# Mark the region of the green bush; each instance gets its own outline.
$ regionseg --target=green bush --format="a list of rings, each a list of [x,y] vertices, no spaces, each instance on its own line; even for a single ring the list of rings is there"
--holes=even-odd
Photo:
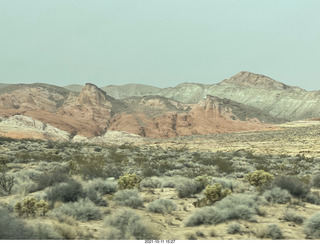
[[[312,239],[319,239],[320,237],[320,212],[318,212],[314,214],[309,218],[305,221],[304,226],[304,232],[307,236],[307,238]]]
[[[228,235],[229,234],[242,234],[243,230],[243,229],[240,223],[234,222],[233,222],[229,224],[227,228]]]
[[[21,220],[16,218],[12,215],[10,213],[8,210],[0,208],[0,214],[1,218],[0,225],[0,239],[3,240],[32,240],[36,239],[32,228],[27,225]]]
[[[105,224],[108,229],[104,232],[105,234],[104,238],[110,240],[116,239],[121,240],[131,240],[135,239],[140,240],[155,240],[159,239],[159,235],[154,230],[150,224],[143,219],[138,214],[131,210],[121,210],[106,218]]]
[[[116,192],[117,190],[117,183],[114,181],[107,181],[100,178],[98,178],[87,182],[85,186],[85,189],[88,191],[96,191],[103,195],[107,194],[111,194]]]
[[[273,187],[272,189],[268,190],[266,190],[263,194],[263,195],[269,203],[270,202],[275,203],[284,204],[290,201],[291,197],[290,193],[286,190],[282,189],[279,187]]]
[[[83,179],[91,179],[100,177],[101,178],[105,178],[106,176],[106,171],[107,159],[102,155],[95,155],[91,154],[86,156],[82,155],[75,155],[72,161],[69,162],[69,167],[71,172],[75,174],[79,174],[81,175]]]
[[[66,182],[70,181],[70,177],[68,175],[68,171],[64,168],[58,168],[48,172],[42,173],[35,182],[36,184],[36,190],[38,190],[38,191],[62,182]]]
[[[320,174],[315,176],[311,179],[311,185],[316,188],[320,188]]]
[[[300,181],[301,180],[297,177],[293,176],[277,176],[274,181],[274,185],[286,190],[293,196],[299,198],[305,198],[310,191],[310,187],[304,183]]]
[[[149,203],[148,207],[148,211],[165,214],[170,214],[177,209],[177,206],[172,200],[168,199],[158,199],[154,201],[150,203]]]
[[[0,189],[2,189],[5,193],[10,195],[11,194],[11,190],[14,185],[16,182],[14,176],[8,175],[5,173],[0,173]]]
[[[101,197],[106,194],[111,194],[117,191],[117,183],[115,182],[107,181],[103,180],[100,178],[89,181],[90,182],[86,183],[84,188],[85,196],[88,198],[97,205],[100,206],[106,206],[108,205],[106,201]]]
[[[141,181],[140,185],[141,187],[150,188],[160,188],[161,186],[161,181],[156,177],[147,177],[149,178],[145,178]]]
[[[66,182],[60,183],[52,187],[48,188],[47,188],[46,192],[47,196],[47,199],[53,203],[57,201],[66,202],[74,202],[84,196],[84,192],[82,186],[79,182],[73,181],[68,181],[70,182]]]
[[[296,214],[297,213],[293,210],[287,210],[284,214],[284,220],[293,222],[298,224],[302,224],[304,222],[305,218],[303,216]]]
[[[139,188],[140,186],[141,178],[135,174],[126,174],[122,176],[121,176],[118,181],[118,188],[119,190],[130,189]]]
[[[99,192],[95,191],[85,191],[86,198],[87,198],[91,201],[96,205],[99,206],[108,206],[108,203],[104,200],[102,196]]]
[[[205,190],[204,193],[206,201],[211,205],[215,202],[220,200],[227,196],[227,195],[231,194],[231,190],[229,189],[222,189],[222,187],[220,184],[216,183],[212,186],[213,185],[208,185]]]
[[[114,195],[114,197],[113,199],[117,204],[130,207],[135,208],[141,207],[143,204],[143,200],[139,193],[137,189],[127,189],[116,192]]]
[[[82,221],[96,220],[100,220],[102,218],[102,214],[99,209],[94,203],[87,199],[83,200],[84,199],[80,199],[80,200],[76,202],[72,202],[64,204],[61,206],[52,210],[51,209],[50,215],[51,217],[58,218],[58,219],[66,215],[71,216],[76,219]]]
[[[181,198],[187,198],[197,193],[198,193],[199,187],[197,186],[199,186],[197,182],[195,180],[186,178],[181,178],[181,180],[175,184],[175,188],[176,188],[178,192],[178,196]]]
[[[248,173],[245,177],[246,180],[252,185],[256,187],[260,190],[262,186],[268,185],[267,184],[272,182],[274,178],[270,173],[266,172],[263,170],[256,170],[256,171]]]
[[[213,185],[207,185],[206,190],[205,188],[204,193],[205,197],[193,203],[194,206],[197,207],[210,206],[216,202],[231,194],[231,190],[229,189],[222,189],[222,187],[220,184],[216,183]]]
[[[194,226],[204,224],[217,224],[222,223],[229,220],[233,220],[240,219],[250,221],[255,221],[255,216],[261,214],[259,207],[262,202],[259,197],[255,195],[245,194],[232,194],[215,203],[213,206],[208,207],[204,207],[195,212],[187,218],[186,222],[186,226]]]
[[[269,224],[264,227],[264,228],[259,231],[258,236],[258,237],[263,238],[270,238],[274,240],[279,239],[283,239],[283,235],[281,230],[277,224]]]
[[[199,186],[200,189],[198,190],[200,191],[206,188],[207,185],[211,185],[210,184],[212,180],[212,177],[207,175],[201,175],[203,176],[199,176],[195,178],[195,182],[197,182]]]
[[[15,210],[21,218],[23,216],[26,217],[35,216],[37,208],[36,207],[37,199],[29,197],[25,197],[22,202],[17,202],[15,205]]]

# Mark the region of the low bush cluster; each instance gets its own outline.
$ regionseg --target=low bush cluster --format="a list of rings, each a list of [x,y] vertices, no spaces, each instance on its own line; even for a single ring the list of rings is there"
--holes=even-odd
[[[246,180],[252,185],[258,188],[259,190],[264,186],[272,182],[274,178],[270,173],[266,172],[263,170],[256,170],[256,171],[248,173],[245,177]]]
[[[217,202],[212,206],[208,207],[204,207],[193,213],[186,221],[186,226],[194,226],[204,224],[217,224],[222,223],[229,220],[233,220],[240,219],[250,221],[255,221],[255,216],[261,214],[259,206],[262,202],[257,195],[243,194],[232,194]]]
[[[57,201],[66,202],[74,202],[84,196],[84,193],[82,185],[79,182],[75,181],[68,181],[70,182],[66,182],[60,183],[49,188],[46,191],[48,201],[50,201],[53,203]]]
[[[305,198],[310,191],[310,186],[302,182],[301,182],[299,178],[294,176],[277,176],[274,181],[274,185],[286,190],[293,196],[299,198]]]
[[[140,182],[140,186],[142,187],[149,188],[157,188],[161,187],[162,184],[158,177],[147,177],[149,178],[145,178]]]
[[[109,217],[105,219],[105,224],[107,229],[104,233],[104,238],[110,240],[130,240],[134,239],[139,240],[152,240],[159,239],[159,234],[153,229],[151,224],[149,223],[138,214],[131,210],[120,210]]]
[[[193,203],[194,206],[197,207],[210,206],[214,204],[215,202],[219,201],[232,193],[230,189],[223,189],[221,184],[216,183],[213,185],[207,185],[207,186],[204,191],[204,193],[205,197]]]
[[[36,189],[34,190],[41,190],[51,186],[53,186],[59,183],[71,181],[68,175],[68,171],[64,168],[59,167],[49,172],[45,172],[41,174],[35,182],[36,184]]]
[[[17,202],[15,205],[15,210],[21,218],[22,217],[34,217],[37,213],[41,216],[45,216],[49,209],[48,208],[48,204],[47,202],[43,200],[37,201],[38,200],[32,197],[25,197],[22,202]]]
[[[99,220],[102,218],[102,214],[99,209],[94,203],[87,199],[80,199],[80,200],[76,202],[72,202],[64,204],[61,206],[50,211],[50,216],[59,219],[66,215],[71,216],[76,219],[82,221]]]
[[[236,222],[233,222],[229,224],[227,228],[228,235],[229,234],[242,234],[243,230],[242,225],[240,223]]]
[[[86,183],[84,188],[85,196],[88,198],[97,205],[100,206],[107,206],[107,202],[101,197],[106,194],[111,194],[117,191],[117,183],[115,182],[110,181],[106,181],[100,178],[97,178]]]
[[[182,178],[176,183],[175,188],[176,188],[178,192],[178,196],[181,198],[187,198],[199,192],[199,186],[197,182],[194,179]]]
[[[268,202],[275,203],[284,204],[290,201],[291,197],[290,193],[286,190],[279,187],[274,187],[269,190],[266,190],[263,194],[263,195],[266,199]]]
[[[122,176],[121,176],[118,181],[118,188],[119,190],[130,189],[139,188],[140,186],[141,178],[135,174],[126,174]]]
[[[153,212],[165,214],[170,214],[177,209],[177,206],[172,200],[168,199],[158,199],[148,204],[148,210]]]
[[[304,226],[304,233],[305,233],[307,238],[314,239],[319,239],[320,237],[320,212],[318,212],[314,214],[309,218],[305,221]]]
[[[290,210],[285,211],[283,219],[287,221],[293,222],[297,224],[302,224],[304,222],[305,218],[303,216],[299,215],[293,210],[288,209]]]
[[[258,233],[258,237],[263,238],[270,238],[274,240],[281,239],[283,239],[283,235],[281,230],[279,226],[276,224],[269,224],[260,229]]]
[[[5,240],[31,240],[35,239],[35,236],[31,228],[25,224],[26,223],[21,220],[16,218],[12,215],[10,213],[8,210],[0,208],[0,214],[1,218],[0,225],[0,239]]]
[[[138,208],[142,206],[143,204],[143,199],[140,195],[137,189],[125,189],[127,190],[122,190],[115,193],[113,199],[117,204],[130,207],[133,208]]]

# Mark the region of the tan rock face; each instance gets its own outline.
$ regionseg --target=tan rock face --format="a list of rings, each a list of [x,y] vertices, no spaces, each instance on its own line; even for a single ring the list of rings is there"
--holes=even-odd
[[[123,131],[144,137],[163,138],[170,138],[178,136],[229,132],[233,131],[254,130],[269,127],[259,121],[269,122],[273,119],[259,110],[229,100],[211,96],[207,96],[197,104],[186,104],[159,96],[150,96],[130,98],[120,101],[109,96],[95,85],[88,83],[83,88],[79,94],[63,89],[41,85],[25,85],[16,89],[12,88],[10,92],[0,94],[1,107],[0,116],[9,116],[20,114],[40,121],[67,132],[72,135],[79,135],[87,137],[100,136],[109,131]]]
[[[0,119],[0,136],[10,137],[17,138],[26,138],[39,139],[54,140],[65,141],[69,140],[70,134],[64,131],[58,129],[50,125],[46,124],[42,122],[26,116],[20,115],[16,115],[14,116]]]

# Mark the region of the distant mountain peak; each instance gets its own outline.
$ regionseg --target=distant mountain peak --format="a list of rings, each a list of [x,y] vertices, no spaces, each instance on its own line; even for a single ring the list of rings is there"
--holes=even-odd
[[[93,106],[94,105],[98,105],[100,106],[104,104],[108,99],[108,97],[105,91],[101,90],[100,88],[95,85],[91,83],[86,83],[84,87],[82,89],[78,97],[77,102],[78,105],[83,105],[85,104]]]
[[[267,89],[288,90],[286,89],[294,88],[283,83],[277,81],[271,78],[264,75],[252,73],[253,72],[243,71],[242,71],[228,79],[223,80],[220,84],[230,84],[238,86],[249,87],[253,87]]]

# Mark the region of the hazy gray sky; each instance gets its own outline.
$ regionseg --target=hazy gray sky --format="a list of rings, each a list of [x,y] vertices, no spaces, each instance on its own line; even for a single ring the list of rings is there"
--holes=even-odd
[[[173,86],[183,82],[194,82],[214,84],[241,71],[249,71],[265,75],[287,84],[298,86],[308,90],[320,90],[320,0],[164,0],[0,0],[0,83],[23,83],[44,82],[62,86],[75,83],[80,84],[91,82],[99,86],[114,84],[139,83],[162,87]]]

